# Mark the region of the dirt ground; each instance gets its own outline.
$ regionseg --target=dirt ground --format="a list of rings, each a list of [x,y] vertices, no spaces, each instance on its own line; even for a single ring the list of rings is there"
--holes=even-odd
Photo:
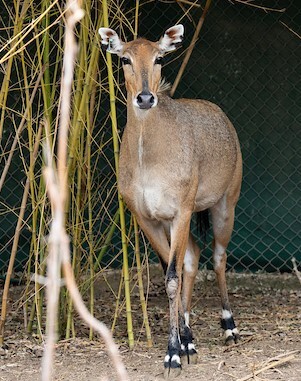
[[[199,357],[197,365],[184,365],[178,381],[188,380],[225,381],[244,381],[248,380],[269,381],[276,380],[301,381],[301,286],[295,275],[283,274],[228,274],[228,285],[232,307],[242,338],[239,344],[232,347],[225,347],[219,322],[220,308],[219,296],[213,272],[202,271],[198,274],[193,300],[191,324]],[[128,350],[126,343],[126,322],[122,313],[116,324],[115,336],[131,381],[154,381],[163,379],[163,363],[167,342],[168,326],[167,299],[161,273],[155,265],[151,270],[151,280],[149,284],[148,308],[154,346],[148,350],[145,340],[138,290],[133,292],[132,304],[136,341],[134,350]],[[0,380],[10,381],[17,380],[35,381],[40,379],[40,367],[43,347],[32,334],[30,337],[24,333],[23,322],[23,312],[19,301],[24,287],[19,286],[11,288],[10,299],[10,311],[6,327],[6,348],[0,351]],[[76,328],[77,339],[59,341],[56,348],[54,371],[54,380],[79,381],[116,380],[116,375],[101,340],[88,341],[88,328],[78,320]],[[114,313],[114,305],[111,291],[105,286],[103,281],[98,281],[96,287],[95,314],[109,324]],[[107,275],[109,280],[118,278],[118,273],[111,273]],[[264,370],[256,376],[256,371]]]

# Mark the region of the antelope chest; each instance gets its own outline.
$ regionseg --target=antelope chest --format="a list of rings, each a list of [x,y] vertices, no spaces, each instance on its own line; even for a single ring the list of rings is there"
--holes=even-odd
[[[169,220],[173,219],[176,213],[177,209],[176,198],[173,194],[172,190],[167,186],[164,183],[161,179],[155,178],[150,179],[146,180],[142,177],[136,184],[134,189],[135,195],[135,208],[137,212],[142,214],[144,217],[157,220]]]

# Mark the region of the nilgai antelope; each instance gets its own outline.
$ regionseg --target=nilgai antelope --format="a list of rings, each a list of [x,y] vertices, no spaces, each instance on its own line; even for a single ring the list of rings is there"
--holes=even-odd
[[[162,262],[165,269],[165,279],[170,311],[170,325],[167,352],[164,360],[165,378],[173,378],[181,372],[181,356],[187,359],[189,363],[195,363],[197,355],[189,322],[192,291],[197,271],[200,251],[190,232],[190,222],[193,213],[200,213],[204,217],[204,211],[210,210],[213,228],[213,262],[221,295],[222,309],[221,325],[225,332],[226,343],[237,342],[239,335],[233,319],[228,297],[225,274],[226,264],[226,250],[233,228],[235,206],[239,197],[242,173],[242,160],[239,142],[234,127],[221,109],[216,105],[204,100],[180,99],[173,99],[162,89],[161,72],[162,59],[165,53],[175,50],[182,42],[184,30],[183,25],[177,25],[168,29],[158,42],[152,42],[142,38],[126,43],[121,40],[113,29],[100,28],[101,43],[107,51],[120,56],[123,67],[127,92],[127,123],[122,139],[120,153],[119,180],[118,184],[120,192]]]

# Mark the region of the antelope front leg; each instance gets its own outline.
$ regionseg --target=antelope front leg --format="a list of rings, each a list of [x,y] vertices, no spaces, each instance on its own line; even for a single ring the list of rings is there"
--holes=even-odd
[[[171,246],[170,257],[166,275],[166,291],[169,299],[170,317],[170,326],[167,353],[164,360],[164,377],[167,379],[171,379],[177,377],[181,371],[181,362],[180,357],[181,347],[179,331],[179,317],[178,313],[179,309],[179,302],[181,287],[182,270],[184,257],[187,245],[190,223],[191,213],[179,213],[178,217],[171,223]]]
[[[189,364],[197,364],[197,352],[194,345],[193,340],[193,335],[189,324],[189,320],[191,307],[191,302],[192,294],[196,276],[198,271],[198,267],[200,252],[200,250],[198,246],[195,242],[192,235],[190,234],[187,248],[185,253],[184,262],[183,282],[182,287],[182,308],[179,310],[180,314],[181,347],[182,361],[185,361]]]

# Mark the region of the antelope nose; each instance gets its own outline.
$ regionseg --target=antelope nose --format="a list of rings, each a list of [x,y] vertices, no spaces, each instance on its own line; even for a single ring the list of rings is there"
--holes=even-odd
[[[140,109],[149,109],[153,106],[155,102],[155,98],[154,97],[151,93],[145,92],[141,92],[137,97],[137,104]]]

